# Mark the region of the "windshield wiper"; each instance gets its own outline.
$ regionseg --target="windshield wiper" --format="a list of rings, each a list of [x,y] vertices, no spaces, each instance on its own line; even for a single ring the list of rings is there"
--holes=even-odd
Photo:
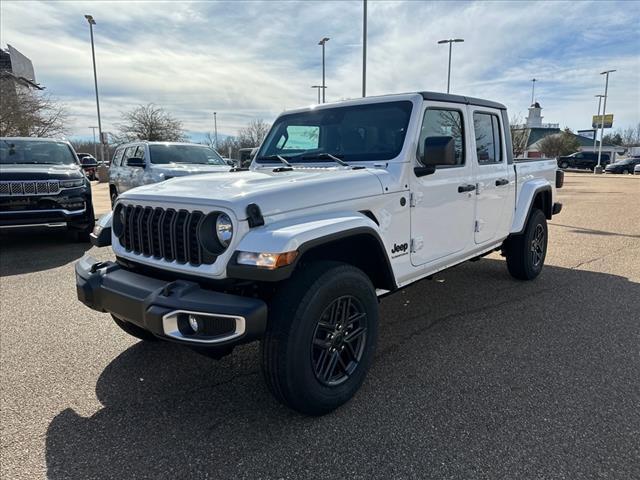
[[[287,169],[293,169],[293,166],[283,157],[279,155],[270,155],[268,156],[264,156],[260,157],[257,159],[258,161],[263,160],[277,160],[284,164]],[[282,169],[277,170],[282,172]]]
[[[318,152],[320,153],[303,154],[294,158],[299,158],[303,160],[314,159],[330,159],[334,161],[342,166],[350,166],[348,163],[336,156],[326,152]]]

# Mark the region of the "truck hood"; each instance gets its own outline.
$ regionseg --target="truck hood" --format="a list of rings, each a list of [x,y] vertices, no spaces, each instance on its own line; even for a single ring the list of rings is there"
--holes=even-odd
[[[376,175],[368,169],[341,168],[297,168],[291,171],[274,172],[270,169],[209,174],[178,178],[133,189],[121,195],[121,199],[134,202],[151,202],[178,206],[183,204],[185,208],[210,207],[223,207],[233,211],[238,219],[246,219],[246,206],[253,203],[258,205],[265,216],[359,198],[383,194],[383,189],[381,183]]]
[[[78,178],[82,178],[83,174],[79,166],[74,164],[0,164],[0,180],[6,181],[11,180],[62,180]]]

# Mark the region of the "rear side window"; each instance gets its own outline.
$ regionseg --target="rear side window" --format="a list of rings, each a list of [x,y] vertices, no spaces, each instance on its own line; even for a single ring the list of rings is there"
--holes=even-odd
[[[114,155],[112,162],[112,164],[116,166],[120,166],[121,164],[122,159],[124,151],[124,149],[120,148],[121,149],[117,149]]]
[[[480,165],[493,164],[502,162],[501,134],[499,121],[497,116],[492,114],[475,112],[473,116],[476,145],[477,158]]]

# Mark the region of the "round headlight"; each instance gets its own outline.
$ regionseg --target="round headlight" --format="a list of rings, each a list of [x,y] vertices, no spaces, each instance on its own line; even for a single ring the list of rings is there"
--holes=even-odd
[[[229,216],[224,213],[220,213],[217,218],[215,223],[215,227],[216,233],[218,240],[223,247],[228,247],[231,241],[233,234],[233,225]]]

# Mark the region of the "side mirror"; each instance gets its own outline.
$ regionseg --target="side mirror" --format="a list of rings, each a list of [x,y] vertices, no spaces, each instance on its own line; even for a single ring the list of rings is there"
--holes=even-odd
[[[145,168],[145,164],[144,159],[137,157],[131,157],[126,160],[126,164],[127,166],[132,167]]]
[[[456,165],[454,141],[453,137],[449,136],[436,136],[425,138],[424,143],[423,153],[420,159],[421,162],[424,167],[434,167],[440,165]]]

